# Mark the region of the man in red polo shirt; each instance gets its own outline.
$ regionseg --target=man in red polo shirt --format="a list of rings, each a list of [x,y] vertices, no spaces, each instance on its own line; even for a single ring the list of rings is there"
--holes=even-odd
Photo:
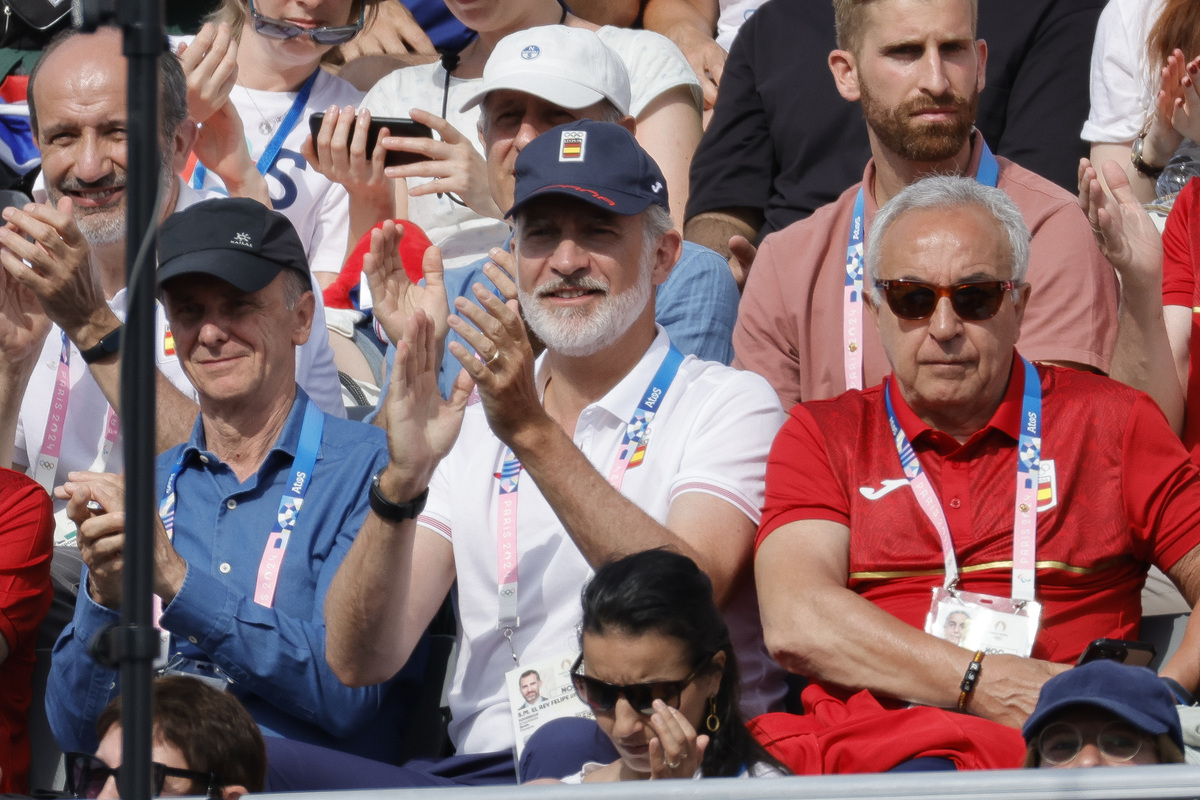
[[[1095,637],[1137,639],[1141,586],[1151,562],[1167,572],[1193,604],[1200,593],[1200,473],[1149,397],[1109,379],[1062,368],[1030,365],[1014,349],[1032,290],[1025,281],[1030,239],[1017,207],[1001,192],[965,178],[933,177],[904,188],[874,219],[866,265],[867,302],[893,373],[879,387],[795,406],[776,440],[768,464],[765,508],[757,540],[756,575],[767,645],[784,667],[815,679],[804,698],[808,706],[835,701],[846,690],[869,690],[873,713],[905,715],[871,724],[874,764],[828,758],[829,735],[859,720],[864,698],[851,699],[842,712],[798,718],[795,725],[824,743],[794,770],[886,769],[909,758],[931,754],[949,757],[959,766],[1019,766],[1024,751],[1017,729],[1034,707],[1042,683],[1072,662]],[[1162,671],[1191,692],[1200,680],[1200,630],[1190,630],[1181,649]],[[946,621],[963,609],[972,620],[958,645],[946,640]],[[768,735],[786,738],[790,723],[776,719]],[[905,703],[960,711],[897,709]]]

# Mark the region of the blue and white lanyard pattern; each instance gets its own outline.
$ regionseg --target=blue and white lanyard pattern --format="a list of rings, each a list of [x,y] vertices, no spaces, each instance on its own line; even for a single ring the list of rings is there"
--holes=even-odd
[[[1024,385],[1018,446],[1017,481],[1014,511],[1012,597],[1017,600],[1035,600],[1037,508],[1037,487],[1040,469],[1042,407],[1041,383],[1036,370],[1030,362],[1021,357],[1024,368]],[[884,393],[889,424],[904,473],[920,506],[937,531],[943,551],[945,572],[944,587],[950,590],[959,579],[953,541],[944,511],[928,477],[921,467],[918,457],[897,419],[892,402],[894,379],[887,382]]]
[[[864,320],[863,308],[865,233],[865,211],[864,190],[861,186],[856,194],[846,259],[846,272],[843,302],[843,322],[844,370],[847,390],[863,388],[863,365],[862,335]],[[998,179],[998,163],[981,135],[980,142],[981,151],[979,166],[976,175],[977,182],[994,187]]]
[[[319,69],[312,73],[299,90],[283,120],[257,162],[255,167],[261,174],[266,175],[273,165],[287,137],[300,121],[319,72]],[[202,189],[208,170],[202,163],[196,163],[191,180],[192,189]]]
[[[519,624],[518,595],[517,502],[521,463],[507,446],[501,470],[498,474],[498,591],[499,609],[497,629],[503,631],[512,648],[512,632]],[[651,424],[665,394],[672,383],[684,358],[683,354],[671,343],[665,357],[651,381],[627,425],[608,479],[613,488],[620,491],[626,471],[641,465],[652,433]],[[514,648],[513,657],[518,660]]]
[[[260,564],[255,587],[255,603],[268,608],[273,606],[281,565],[307,491],[310,486],[323,432],[324,415],[310,398],[306,407],[297,450],[287,485],[281,497],[275,524],[268,538]],[[168,538],[173,540],[176,499],[175,483],[181,471],[187,450],[185,449],[176,461],[168,478],[159,510]],[[161,613],[156,602],[155,622]]]

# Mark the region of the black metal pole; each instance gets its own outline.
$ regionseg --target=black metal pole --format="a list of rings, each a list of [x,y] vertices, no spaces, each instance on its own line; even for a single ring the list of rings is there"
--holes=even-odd
[[[148,800],[152,797],[151,776],[152,705],[151,690],[157,636],[152,625],[153,541],[157,501],[155,494],[156,415],[154,343],[156,334],[154,275],[157,262],[155,202],[162,171],[158,126],[159,60],[166,48],[163,0],[117,0],[117,20],[124,32],[124,52],[128,65],[127,243],[126,255],[128,303],[122,360],[120,400],[126,474],[126,535],[121,623],[124,632],[120,671],[122,699],[123,761],[121,796],[127,800]],[[139,250],[145,262],[136,268]],[[143,240],[149,238],[149,246],[143,250]]]

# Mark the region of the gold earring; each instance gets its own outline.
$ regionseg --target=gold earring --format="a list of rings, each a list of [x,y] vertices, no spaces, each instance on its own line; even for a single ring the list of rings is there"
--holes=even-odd
[[[706,728],[710,733],[714,733],[718,731],[721,723],[716,710],[715,696],[709,698],[710,712],[706,719]]]

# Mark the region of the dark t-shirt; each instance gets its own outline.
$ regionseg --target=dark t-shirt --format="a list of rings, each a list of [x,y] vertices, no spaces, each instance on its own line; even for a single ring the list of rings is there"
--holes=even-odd
[[[832,5],[826,0],[769,0],[744,24],[729,52],[713,117],[692,162],[687,218],[706,211],[738,207],[762,209],[765,219],[760,238],[812,213],[859,179],[871,152],[859,104],[846,102],[837,91],[827,65],[828,53],[836,47]],[[980,2],[979,36],[988,42],[987,86],[981,96],[977,122],[993,150],[1075,193],[1077,160],[1088,152],[1078,134],[1087,116],[1090,56],[1097,20],[1105,0],[1023,0],[1019,3]]]

